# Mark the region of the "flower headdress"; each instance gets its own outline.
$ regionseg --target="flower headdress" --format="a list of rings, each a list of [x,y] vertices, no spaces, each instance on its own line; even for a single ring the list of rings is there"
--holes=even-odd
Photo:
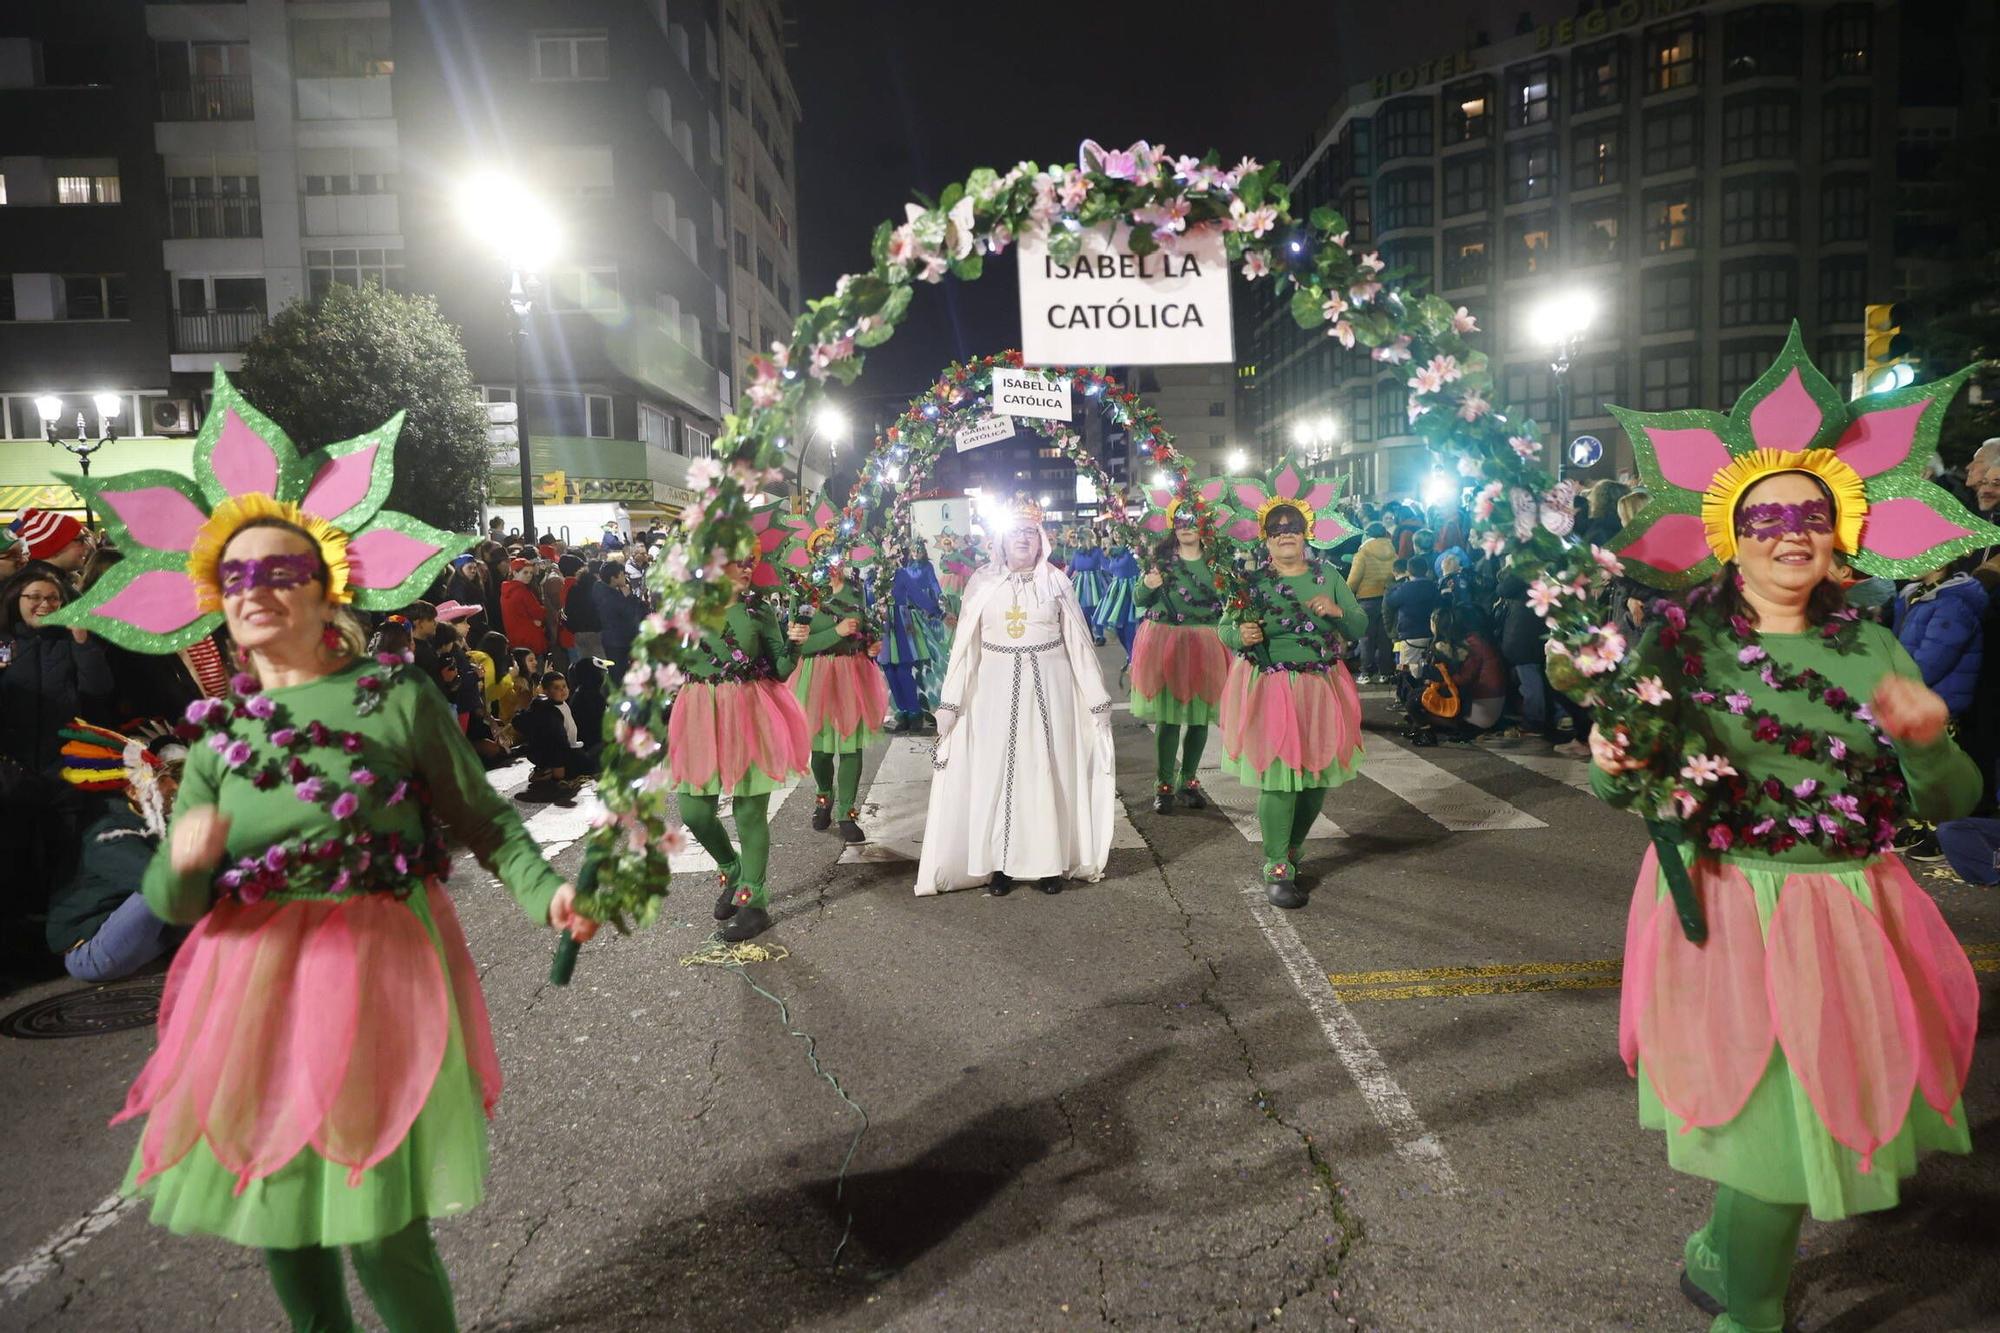
[[[854,544],[851,520],[824,498],[820,498],[802,523],[797,521],[777,558],[783,568],[799,575],[821,571],[837,563],[854,570],[875,560],[878,554],[871,543]]]
[[[1901,579],[1921,574],[1971,550],[2000,542],[2000,530],[1977,518],[1924,476],[1946,409],[1971,368],[1945,378],[1846,402],[1806,356],[1796,323],[1775,363],[1741,395],[1729,414],[1698,410],[1651,413],[1611,408],[1632,440],[1648,502],[1611,544],[1634,578],[1669,590],[1705,580],[1736,555],[1735,512],[1743,493],[1765,477],[1790,472],[1812,475],[1833,499],[1835,539],[1852,564],[1867,573]]]
[[[1147,489],[1145,493],[1149,507],[1139,526],[1151,533],[1162,536],[1171,530],[1179,512],[1187,500],[1198,499],[1201,503],[1198,507],[1207,508],[1213,515],[1219,529],[1228,522],[1231,513],[1221,499],[1230,486],[1226,480],[1218,477],[1195,484],[1183,480],[1180,485]]]
[[[800,541],[807,528],[806,520],[790,512],[789,505],[779,500],[751,509],[749,517],[749,525],[756,541],[756,551],[744,558],[755,562],[752,568],[751,585],[757,589],[769,589],[780,584],[783,577],[778,563],[789,545]]]
[[[1334,544],[1356,533],[1332,506],[1339,489],[1334,481],[1306,479],[1292,464],[1286,464],[1269,478],[1233,478],[1227,483],[1235,498],[1235,507],[1239,515],[1226,530],[1228,537],[1240,542],[1252,542],[1267,536],[1269,515],[1282,506],[1298,511],[1304,521],[1307,540],[1318,547]]]
[[[475,538],[445,532],[407,515],[383,509],[393,477],[393,447],[404,417],[401,412],[372,432],[301,455],[280,429],[240,395],[218,367],[214,378],[212,403],[195,443],[193,479],[158,468],[99,478],[61,476],[101,517],[124,556],[80,599],[48,618],[50,624],[81,626],[136,652],[165,653],[184,648],[209,634],[221,621],[217,563],[232,536],[253,519],[273,517],[295,524],[311,536],[325,565],[328,600],[368,610],[395,610],[420,596],[451,557],[468,547]]]

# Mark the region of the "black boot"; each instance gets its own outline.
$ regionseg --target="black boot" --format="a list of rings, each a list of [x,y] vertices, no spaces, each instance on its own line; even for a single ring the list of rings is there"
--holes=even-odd
[[[719,933],[723,940],[733,943],[747,941],[769,929],[773,922],[766,908],[747,905],[738,908],[733,915],[722,927]]]
[[[1308,900],[1306,892],[1296,883],[1295,874],[1288,866],[1266,874],[1263,880],[1269,902],[1274,906],[1290,910],[1304,907]]]
[[[850,807],[838,825],[840,836],[847,845],[857,845],[867,842],[866,836],[858,824],[858,810]]]
[[[815,807],[812,817],[811,826],[814,831],[826,831],[832,824],[831,805],[831,797],[819,794],[815,799]]]
[[[1036,887],[1045,894],[1051,896],[1059,894],[1063,891],[1063,880],[1061,876],[1049,876],[1038,880]]]
[[[1159,814],[1171,814],[1175,808],[1173,788],[1168,784],[1163,783],[1157,786],[1153,804],[1154,811]]]
[[[1009,894],[1014,886],[1012,878],[1003,872],[995,872],[986,888],[987,896],[1003,897]]]
[[[1204,809],[1209,803],[1198,779],[1188,779],[1182,786],[1179,792],[1180,803],[1190,809]]]
[[[730,875],[720,875],[721,890],[713,910],[714,918],[719,921],[728,920],[739,909],[735,897],[735,889]]]

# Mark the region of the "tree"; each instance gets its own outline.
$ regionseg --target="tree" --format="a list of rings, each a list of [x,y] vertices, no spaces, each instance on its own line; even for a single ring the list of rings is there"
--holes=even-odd
[[[476,530],[488,473],[486,422],[457,329],[443,319],[432,297],[403,295],[372,284],[356,287],[336,283],[317,301],[291,303],[245,348],[242,371],[231,377],[239,389],[305,449],[321,447],[374,429],[400,409],[407,413],[396,447],[395,479],[388,506],[453,532]]]

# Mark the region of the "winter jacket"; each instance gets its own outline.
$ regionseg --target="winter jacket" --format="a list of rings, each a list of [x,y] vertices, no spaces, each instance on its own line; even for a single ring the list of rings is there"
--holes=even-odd
[[[148,833],[142,819],[121,800],[109,808],[85,831],[75,872],[50,895],[45,935],[49,948],[58,955],[95,936],[107,918],[133,894],[140,892],[142,880],[158,844]]]
[[[571,745],[560,707],[545,696],[538,696],[530,706],[516,715],[514,724],[522,749],[531,762],[538,768],[566,767],[573,756],[580,752]]]
[[[1984,651],[1982,623],[1987,603],[1986,591],[1971,575],[1962,573],[1934,585],[1912,584],[1898,600],[1894,627],[1898,638],[1920,669],[1925,683],[1943,698],[1954,718],[1967,711],[1976,697]]]
[[[621,662],[627,658],[645,615],[645,607],[638,601],[621,593],[601,582],[591,584],[589,591],[595,605],[604,654]]]
[[[1498,654],[1483,636],[1473,632],[1464,640],[1464,659],[1454,667],[1451,674],[1461,696],[1466,702],[1505,697],[1507,673]]]
[[[1393,616],[1394,635],[1397,640],[1428,639],[1432,636],[1431,617],[1442,601],[1437,582],[1426,578],[1410,578],[1391,586],[1384,596],[1384,612]]]
[[[1384,596],[1390,585],[1396,556],[1394,543],[1387,537],[1374,537],[1364,541],[1357,550],[1347,576],[1347,583],[1358,599],[1372,599]]]
[[[104,643],[93,635],[79,645],[68,628],[48,627],[33,629],[17,623],[10,645],[11,657],[0,673],[0,753],[34,771],[52,773],[59,765],[61,743],[57,731],[76,717],[105,723],[116,689]]]
[[[511,647],[526,647],[539,657],[547,652],[548,640],[543,622],[545,613],[542,598],[536,590],[516,579],[511,579],[503,586],[501,601],[505,633]]]

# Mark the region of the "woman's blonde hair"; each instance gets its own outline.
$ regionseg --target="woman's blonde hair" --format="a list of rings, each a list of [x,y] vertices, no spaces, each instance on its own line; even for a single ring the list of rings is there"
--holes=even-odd
[[[1618,500],[1616,508],[1617,516],[1621,524],[1629,524],[1645,506],[1649,501],[1649,494],[1643,490],[1633,490]]]

